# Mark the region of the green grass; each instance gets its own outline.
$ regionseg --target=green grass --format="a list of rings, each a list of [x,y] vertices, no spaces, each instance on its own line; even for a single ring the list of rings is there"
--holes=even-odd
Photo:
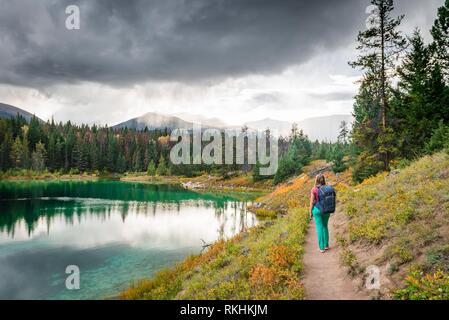
[[[410,273],[406,280],[406,285],[405,287],[394,292],[394,297],[399,300],[449,300],[449,273],[445,273],[441,271],[430,274],[425,274],[422,272],[416,271]]]
[[[439,153],[432,156],[425,157],[413,163],[408,167],[393,175],[381,174],[376,177],[368,179],[358,186],[346,190],[339,194],[342,210],[346,215],[348,222],[343,234],[350,245],[374,252],[382,252],[382,261],[368,259],[367,264],[390,264],[390,274],[400,287],[408,286],[404,275],[415,269],[425,272],[422,278],[432,275],[441,270],[448,272],[448,263],[449,223],[449,156],[445,153]],[[408,296],[404,293],[401,298]],[[416,272],[412,277],[417,277]]]

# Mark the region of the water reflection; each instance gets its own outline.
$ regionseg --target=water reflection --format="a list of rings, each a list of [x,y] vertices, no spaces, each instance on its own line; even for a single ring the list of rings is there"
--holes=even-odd
[[[256,218],[246,210],[248,202],[225,194],[199,194],[174,186],[159,186],[118,182],[101,181],[97,182],[0,182],[0,299],[44,299],[48,298],[65,299],[98,298],[116,294],[118,290],[129,285],[130,281],[150,276],[159,269],[172,264],[189,254],[201,251],[202,239],[207,242],[229,237],[257,223]],[[82,289],[75,292],[66,291],[64,286],[65,268],[68,264],[78,264],[82,271]]]

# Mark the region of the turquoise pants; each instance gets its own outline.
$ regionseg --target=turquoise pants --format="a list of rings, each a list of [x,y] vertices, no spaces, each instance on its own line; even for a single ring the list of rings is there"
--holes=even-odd
[[[318,242],[320,250],[324,250],[325,248],[329,247],[329,238],[328,223],[330,215],[328,214],[322,214],[320,210],[316,207],[314,207],[312,212],[313,214],[316,225],[316,229],[318,238]]]

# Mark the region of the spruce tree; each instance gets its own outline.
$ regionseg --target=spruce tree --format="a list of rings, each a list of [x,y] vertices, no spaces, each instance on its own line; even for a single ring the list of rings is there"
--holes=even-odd
[[[349,132],[348,125],[346,121],[342,121],[340,124],[340,130],[338,136],[338,142],[343,143],[341,144],[346,144],[348,141],[349,136]]]
[[[154,161],[150,160],[150,161],[147,168],[147,175],[150,176],[155,176],[156,174],[156,167]]]
[[[404,58],[402,64],[398,69],[399,79],[398,90],[392,102],[392,114],[396,120],[394,125],[397,133],[397,138],[400,151],[400,156],[407,158],[412,158],[418,156],[422,153],[425,143],[430,137],[433,129],[438,123],[438,109],[441,108],[438,96],[434,96],[432,87],[436,85],[432,80],[433,74],[432,57],[430,48],[426,46],[419,30],[415,30],[412,37],[409,39],[410,45],[410,49]]]
[[[45,148],[44,144],[40,142],[39,141],[36,145],[35,150],[32,154],[32,168],[34,171],[41,172],[45,170],[46,151]]]
[[[167,165],[166,165],[164,157],[161,154],[161,156],[158,163],[157,171],[157,175],[160,176],[166,176],[168,174]]]
[[[12,146],[14,142],[12,138],[12,136],[10,132],[6,132],[4,136],[4,138],[0,146],[0,171],[5,171],[11,168],[12,165],[11,160],[11,156]]]
[[[379,146],[377,150],[378,155],[382,158],[385,170],[389,169],[390,156],[393,151],[392,145],[392,133],[388,119],[389,99],[391,92],[391,81],[396,67],[395,63],[399,55],[406,48],[406,40],[398,29],[404,17],[403,15],[395,18],[391,17],[394,6],[393,0],[372,0],[372,3],[376,8],[367,30],[359,32],[358,39],[359,44],[357,48],[362,54],[355,61],[349,63],[353,67],[366,71],[364,81],[375,82],[378,89],[379,105],[379,125],[376,125],[379,137],[377,139]]]
[[[344,150],[343,146],[339,143],[338,143],[334,146],[333,150],[331,158],[332,158],[332,169],[334,173],[339,173],[345,171],[347,167],[346,166],[343,160],[344,158]]]
[[[449,77],[449,0],[446,0],[445,5],[438,10],[438,15],[436,20],[431,31],[434,41],[432,47],[440,64],[442,67],[446,76]]]

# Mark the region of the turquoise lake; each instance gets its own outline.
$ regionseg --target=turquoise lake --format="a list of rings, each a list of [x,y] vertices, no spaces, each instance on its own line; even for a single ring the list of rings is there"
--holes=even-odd
[[[189,255],[201,252],[203,240],[207,243],[232,236],[246,228],[257,224],[257,218],[245,209],[255,196],[237,196],[230,194],[203,194],[190,191],[174,185],[158,185],[101,180],[97,181],[34,181],[0,182],[0,299],[104,299],[116,297],[121,291],[135,281],[152,276],[155,272],[172,265]],[[66,288],[66,268],[70,265],[78,266],[80,271],[80,290],[70,290]]]

